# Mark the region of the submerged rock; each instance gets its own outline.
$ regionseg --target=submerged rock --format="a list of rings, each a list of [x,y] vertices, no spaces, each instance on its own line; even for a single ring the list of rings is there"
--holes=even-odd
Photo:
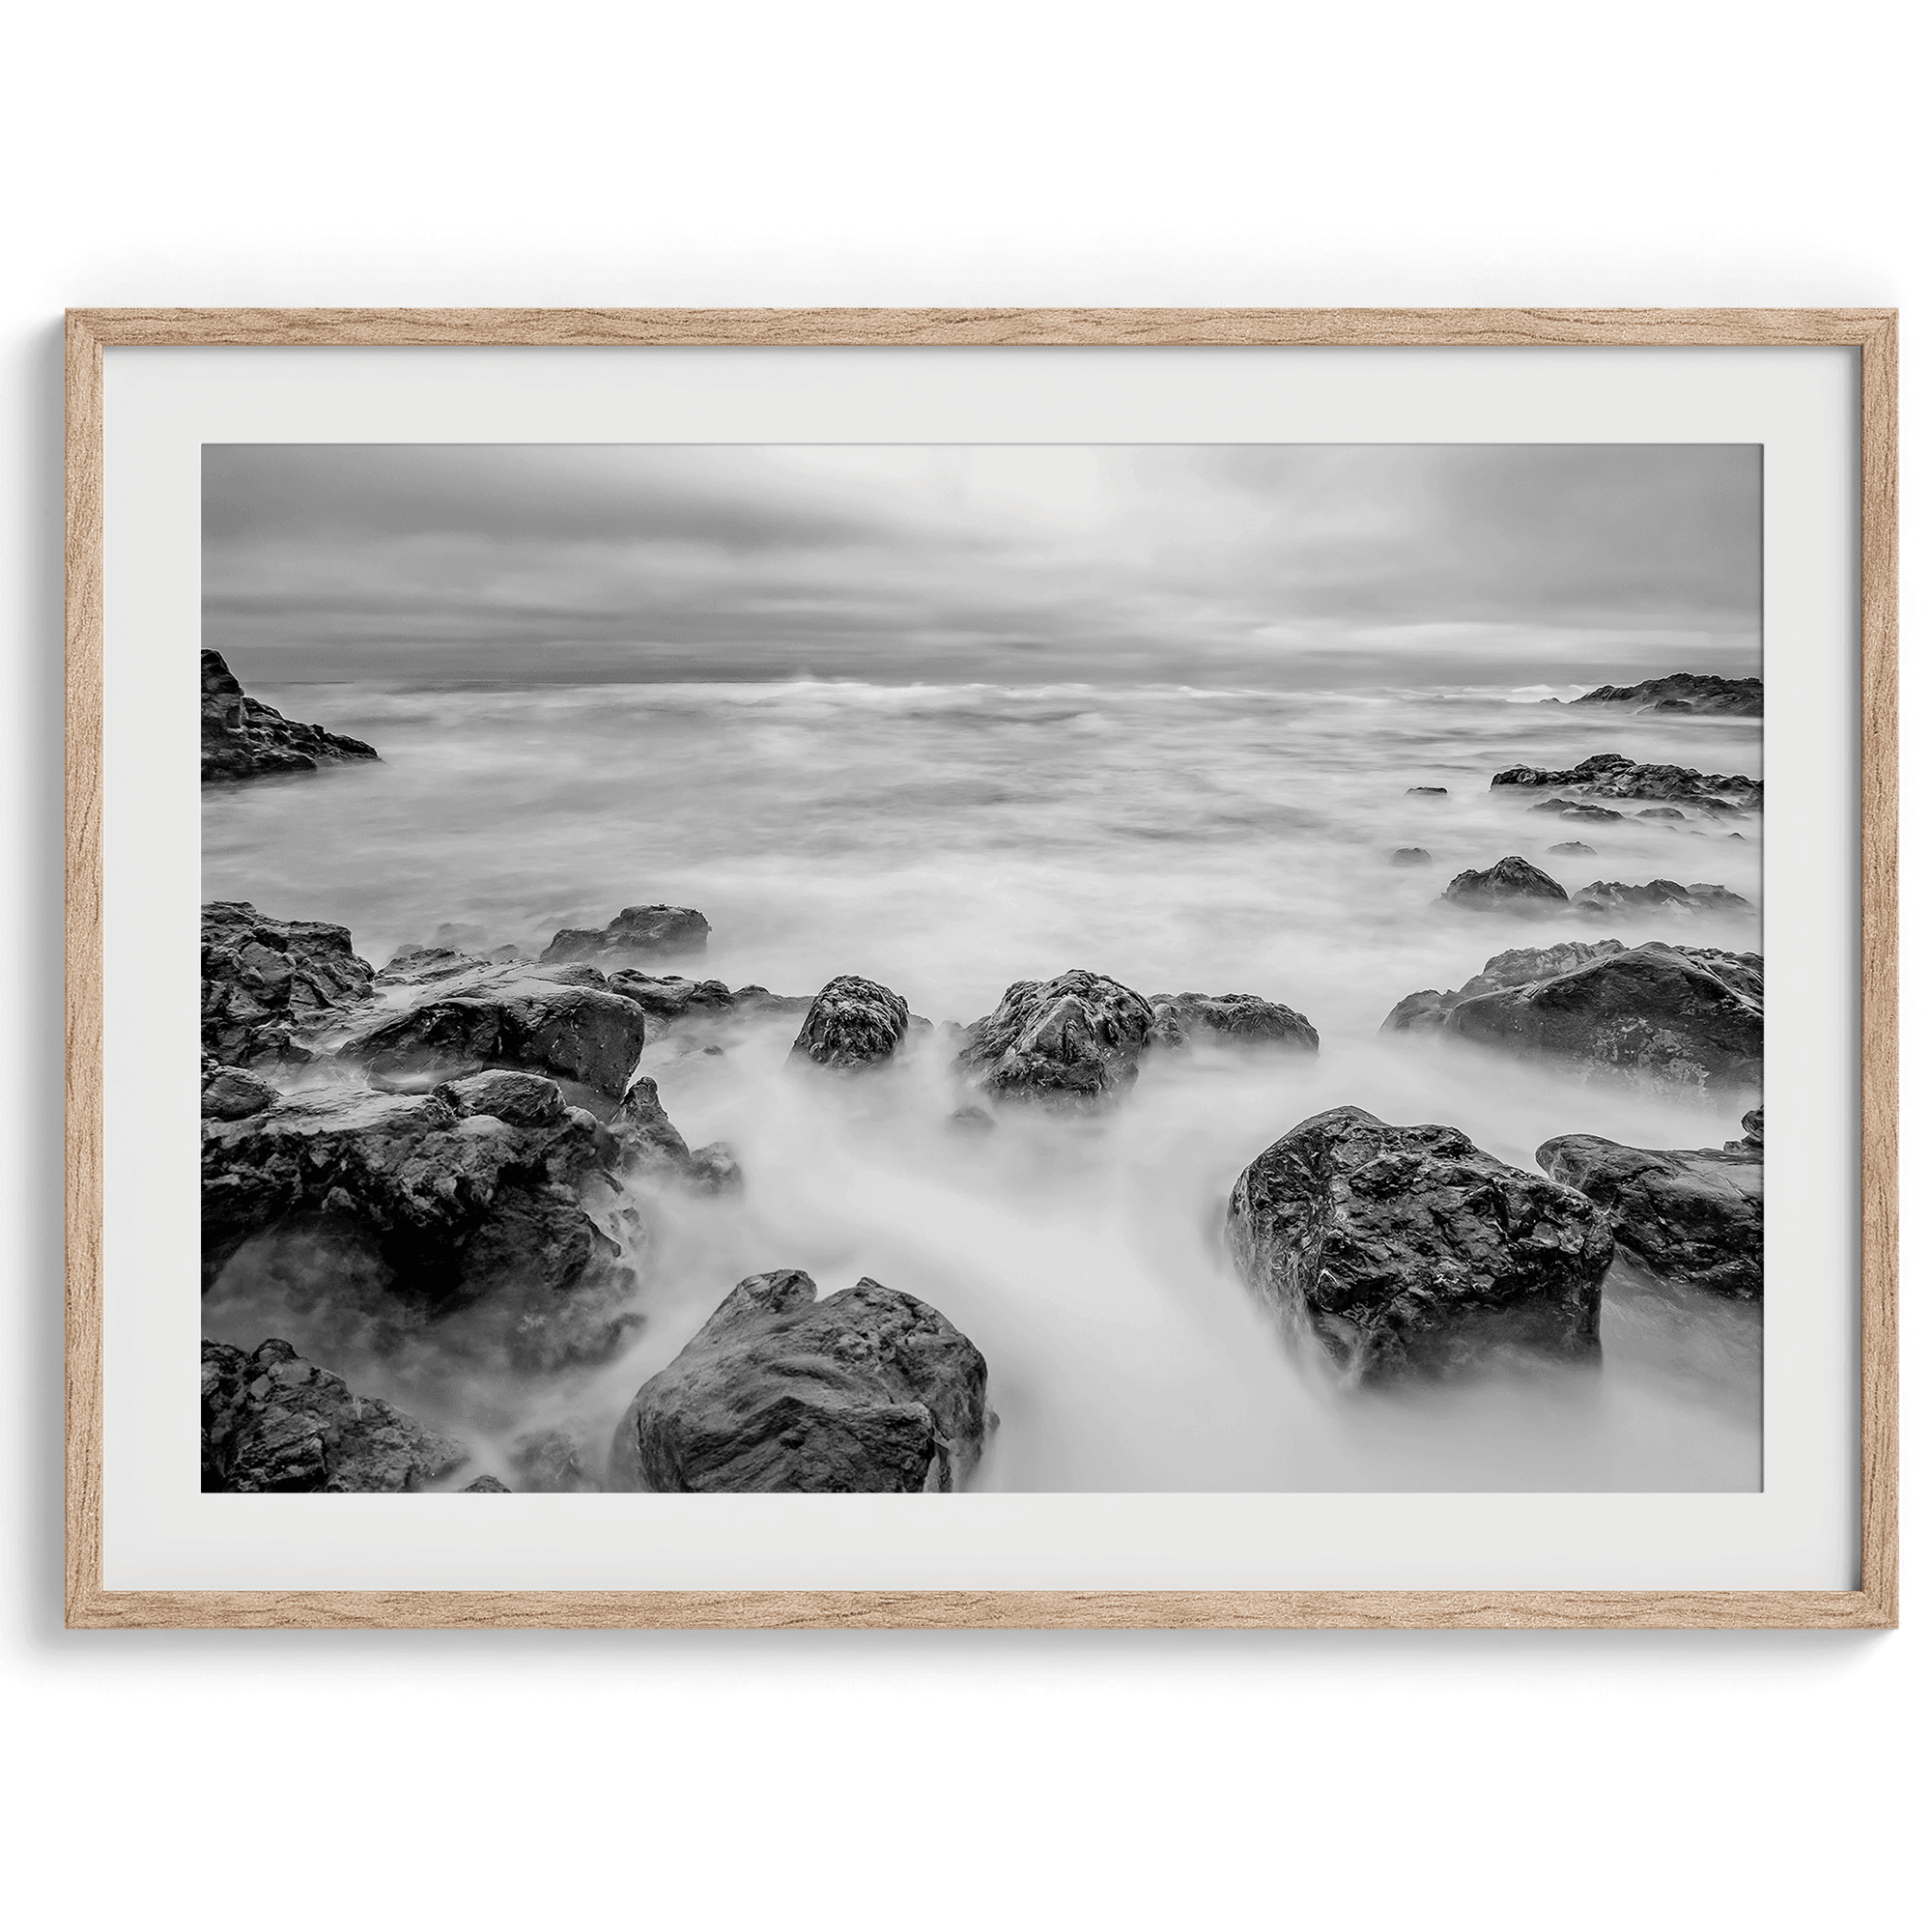
[[[788,1268],[740,1281],[682,1353],[641,1386],[616,1431],[611,1459],[612,1488],[664,1492],[943,1492],[957,1489],[978,1462],[987,1429],[985,1360],[968,1339],[928,1304],[868,1279],[818,1302],[810,1276]]]
[[[1250,1288],[1297,1330],[1312,1335],[1350,1384],[1475,1373],[1520,1353],[1570,1363],[1597,1359],[1602,1283],[1614,1252],[1607,1222],[1584,1196],[1546,1179],[1506,1166],[1447,1125],[1391,1126],[1358,1107],[1339,1107],[1303,1122],[1256,1159],[1235,1184],[1228,1210],[1229,1248]]]
[[[503,1347],[524,1366],[542,1368],[607,1355],[630,1321],[620,1309],[635,1282],[592,1210],[612,1205],[618,1146],[590,1115],[529,1091],[550,1083],[485,1079],[424,1095],[397,1095],[338,1089],[301,1094],[243,1120],[203,1122],[202,1250],[204,1287],[210,1286],[248,1240],[272,1234],[298,1235],[314,1243],[345,1293],[369,1271],[356,1258],[369,1257],[381,1299],[433,1321],[486,1305]],[[485,1102],[505,1107],[515,1121],[486,1111]]]
[[[1390,855],[1390,864],[1401,867],[1414,866],[1432,863],[1433,856],[1426,848],[1416,847],[1396,848]]]
[[[1112,1102],[1132,1086],[1154,1028],[1153,1009],[1143,997],[1106,976],[1075,968],[1046,982],[1020,981],[1009,986],[994,1013],[966,1028],[954,1069],[993,1098],[1077,1107]]]
[[[1652,712],[1744,716],[1763,716],[1763,687],[1760,678],[1734,679],[1712,674],[1677,673],[1625,687],[1604,685],[1569,702],[1576,704],[1628,704],[1636,715]]]
[[[1155,1020],[1150,1042],[1160,1046],[1182,1047],[1214,1040],[1242,1045],[1280,1047],[1311,1052],[1319,1050],[1319,1034],[1304,1015],[1285,1006],[1251,994],[1234,993],[1215,996],[1186,992],[1148,996]]]
[[[505,1484],[493,1475],[483,1474],[461,1489],[460,1493],[513,1493]]]
[[[1517,765],[1493,776],[1491,788],[1531,787],[1536,788],[1568,787],[1598,797],[1698,804],[1709,811],[1762,806],[1763,781],[1737,775],[1711,775],[1673,765],[1639,763],[1620,753],[1605,753],[1586,759],[1567,771]]]
[[[343,1046],[339,1057],[385,1082],[425,1086],[491,1067],[517,1068],[575,1082],[613,1100],[621,1096],[651,1031],[646,1015],[635,1003],[597,986],[567,985],[535,976],[518,977],[436,997],[376,1024]]]
[[[1558,882],[1519,855],[1504,858],[1486,870],[1467,870],[1455,876],[1440,896],[1448,903],[1470,910],[1533,911],[1568,903],[1569,895]]]
[[[345,1021],[369,1001],[374,975],[370,966],[354,952],[349,928],[326,923],[269,919],[249,903],[217,901],[203,905],[201,926],[202,1050],[226,1065],[242,1067],[309,1062],[316,1054],[309,1041],[317,1032]]]
[[[711,927],[704,916],[694,909],[662,905],[625,907],[603,930],[560,929],[540,956],[540,964],[554,964],[602,960],[619,963],[628,959],[660,957],[703,952]]]
[[[1447,796],[1447,788],[1440,786],[1412,786],[1408,788],[1407,795],[1414,796]]]
[[[1547,849],[1548,854],[1558,856],[1597,856],[1596,849],[1586,843],[1573,840],[1552,845]]]
[[[892,1059],[907,1037],[911,1017],[906,1002],[889,987],[855,976],[839,976],[829,982],[814,999],[791,1050],[791,1059],[837,1070],[853,1071],[882,1065]]]
[[[385,1402],[354,1394],[341,1378],[299,1357],[288,1342],[270,1339],[249,1353],[219,1343],[202,1342],[202,1491],[228,1493],[391,1493],[420,1491],[440,1481],[469,1459],[465,1445],[436,1434]]]
[[[1590,915],[1611,917],[1634,912],[1677,912],[1689,914],[1709,911],[1752,913],[1755,909],[1748,900],[1719,885],[1696,882],[1687,887],[1674,881],[1658,879],[1643,885],[1628,885],[1621,882],[1595,881],[1575,895],[1572,903],[1579,911]]]
[[[1565,821],[1585,821],[1589,822],[1621,821],[1626,815],[1614,810],[1578,800],[1560,797],[1552,797],[1529,808],[1533,812],[1553,813]]]
[[[1584,1133],[1554,1137],[1538,1148],[1535,1159],[1555,1179],[1583,1193],[1606,1211],[1618,1245],[1653,1274],[1738,1299],[1761,1300],[1763,1290],[1763,1172],[1761,1140],[1713,1150],[1661,1151],[1633,1148]],[[1755,1119],[1761,1136],[1762,1111],[1746,1116],[1747,1134]]]
[[[378,759],[377,751],[362,741],[285,718],[270,706],[246,696],[218,651],[201,651],[201,783],[231,783],[268,775],[314,772],[323,764]]]
[[[527,1492],[543,1493],[575,1493],[598,1492],[603,1486],[591,1470],[592,1458],[582,1437],[574,1429],[554,1427],[523,1434],[511,1447],[510,1460]]]

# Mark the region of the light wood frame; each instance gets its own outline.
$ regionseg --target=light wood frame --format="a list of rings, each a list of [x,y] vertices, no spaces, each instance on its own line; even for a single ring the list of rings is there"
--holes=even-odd
[[[67,1622],[72,1628],[1880,1628],[1897,1624],[1897,312],[1884,309],[74,309],[66,316],[67,1011]],[[103,1585],[102,960],[103,351],[115,347],[1238,346],[1851,348],[1861,352],[1861,618],[1862,618],[1861,1586],[1857,1591],[109,1591]]]

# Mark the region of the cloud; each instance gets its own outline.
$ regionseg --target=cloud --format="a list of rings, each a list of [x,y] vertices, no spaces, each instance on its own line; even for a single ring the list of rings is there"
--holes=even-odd
[[[1661,668],[1747,668],[1758,654],[1759,480],[1755,446],[680,447],[673,446],[210,446],[204,453],[205,639],[276,680],[383,676],[412,679],[853,675],[906,679],[1179,678],[1184,681],[1447,681],[1638,674]]]

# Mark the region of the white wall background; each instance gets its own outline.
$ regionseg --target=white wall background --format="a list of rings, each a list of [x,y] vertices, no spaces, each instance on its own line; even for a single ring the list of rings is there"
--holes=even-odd
[[[1351,1925],[1789,1925],[1914,1912],[1932,1654],[1911,1559],[1923,1531],[1923,1216],[1908,1224],[1907,1619],[1897,1635],[471,1635],[66,1634],[59,1611],[59,969],[60,331],[67,303],[1886,303],[1906,309],[1907,773],[1928,748],[1911,640],[1926,552],[1918,317],[1932,307],[1915,9],[1637,0],[1610,12],[1537,5],[101,5],[16,14],[6,42],[0,518],[8,933],[0,960],[14,1091],[0,1148],[6,1375],[0,1408],[8,1905],[23,1925],[409,1925],[1239,1923],[1345,1918]],[[1909,902],[1923,888],[1924,786],[1908,782]],[[1923,1093],[1928,1046],[1908,999],[1908,1100]]]

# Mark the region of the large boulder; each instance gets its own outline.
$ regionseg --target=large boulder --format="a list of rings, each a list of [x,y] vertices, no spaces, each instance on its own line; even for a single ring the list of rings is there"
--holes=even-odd
[[[959,1488],[980,1457],[987,1427],[985,1360],[968,1339],[930,1305],[867,1278],[820,1302],[810,1276],[788,1268],[740,1281],[682,1353],[641,1386],[615,1433],[611,1462],[612,1488],[665,1492],[945,1492]]]
[[[435,996],[371,1026],[341,1047],[340,1057],[387,1084],[426,1086],[490,1067],[509,1067],[569,1081],[612,1100],[621,1097],[653,1028],[638,1004],[596,985],[569,985],[530,974]]]
[[[204,649],[201,653],[201,783],[233,783],[259,776],[312,772],[324,764],[378,759],[378,753],[362,741],[285,718],[273,708],[246,696],[219,652]]]
[[[269,1110],[233,1121],[204,1120],[202,1145],[202,1255],[204,1287],[212,1286],[243,1245],[262,1236],[298,1236],[320,1255],[342,1295],[372,1271],[383,1307],[415,1321],[434,1321],[479,1309],[474,1333],[500,1344],[522,1366],[543,1368],[608,1355],[630,1323],[622,1309],[635,1283],[605,1225],[617,1204],[618,1144],[587,1112],[566,1108],[552,1083],[490,1073],[415,1096],[329,1088],[293,1096]]]
[[[1507,856],[1486,870],[1468,869],[1455,876],[1441,895],[1442,901],[1468,910],[1480,911],[1537,912],[1567,904],[1569,895],[1560,883],[1520,856]]]
[[[1132,1086],[1154,1028],[1153,1009],[1142,996],[1105,976],[1075,968],[1048,981],[1020,981],[1009,986],[994,1013],[966,1027],[954,1069],[992,1097],[1069,1108],[1112,1102]]]
[[[1319,1050],[1319,1035],[1310,1021],[1294,1009],[1253,994],[1235,993],[1216,995],[1184,992],[1148,996],[1155,1020],[1151,1042],[1167,1047],[1185,1047],[1212,1041],[1244,1046],[1262,1046],[1310,1052]]]
[[[1537,1148],[1536,1160],[1554,1179],[1584,1194],[1606,1212],[1618,1245],[1654,1275],[1739,1299],[1759,1300],[1763,1293],[1763,1168],[1761,1144],[1691,1151],[1659,1151],[1634,1148],[1584,1133],[1555,1137]]]
[[[912,1018],[906,1001],[887,986],[854,976],[839,976],[829,982],[814,999],[791,1049],[791,1059],[837,1070],[854,1071],[886,1064],[894,1057],[906,1038]]]
[[[1750,717],[1763,716],[1763,687],[1760,678],[1734,679],[1712,674],[1676,673],[1664,677],[1645,680],[1628,687],[1602,686],[1569,702],[1577,704],[1627,704],[1636,716],[1651,712]]]
[[[580,961],[601,961],[620,964],[632,960],[702,952],[708,942],[710,923],[701,913],[690,908],[647,904],[623,909],[604,929],[560,929],[540,956],[541,964],[559,964]]]
[[[1597,1358],[1602,1283],[1614,1252],[1607,1222],[1584,1196],[1541,1177],[1511,1168],[1446,1125],[1391,1126],[1358,1107],[1336,1108],[1303,1122],[1251,1163],[1232,1191],[1226,1225],[1231,1251],[1249,1287],[1295,1329],[1313,1336],[1350,1384],[1465,1374],[1522,1353],[1568,1363]]]
[[[1378,1030],[1385,1034],[1439,1031],[1452,1009],[1474,995],[1545,980],[1625,950],[1621,941],[1609,939],[1594,942],[1563,942],[1543,948],[1511,949],[1490,958],[1482,971],[1453,990],[1428,989],[1407,995],[1389,1013]]]
[[[228,1066],[304,1063],[315,1057],[312,1037],[350,1018],[370,1000],[373,975],[370,965],[355,953],[348,928],[327,923],[270,920],[249,903],[217,901],[203,905],[201,932],[202,1050]]]
[[[1535,788],[1567,787],[1597,797],[1695,804],[1713,811],[1762,806],[1763,781],[1739,775],[1714,775],[1667,764],[1640,763],[1617,753],[1605,753],[1584,759],[1573,768],[1557,770],[1520,765],[1495,774],[1491,788]]]
[[[231,1493],[391,1493],[420,1491],[437,1484],[469,1460],[469,1452],[462,1443],[437,1435],[384,1401],[354,1394],[341,1378],[299,1357],[288,1342],[270,1339],[251,1352],[205,1340],[202,1344],[202,1491]]]
[[[1586,1077],[1608,1076],[1664,1088],[1733,1090],[1761,1087],[1763,1052],[1763,981],[1760,956],[1648,942],[1555,975],[1461,1000],[1441,1017],[1445,1034],[1512,1052],[1568,1062]]]

